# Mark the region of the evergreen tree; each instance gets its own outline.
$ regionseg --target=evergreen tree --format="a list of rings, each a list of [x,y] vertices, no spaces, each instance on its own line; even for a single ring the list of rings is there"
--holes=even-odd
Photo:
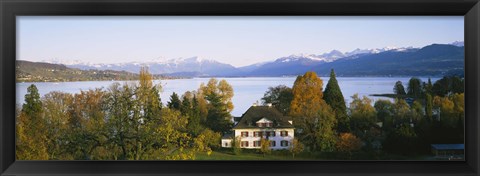
[[[192,110],[191,101],[189,97],[191,94],[188,92],[187,92],[183,95],[182,102],[181,100],[182,104],[180,110],[183,115],[190,115]]]
[[[211,106],[208,110],[208,116],[207,114],[206,124],[207,124],[209,128],[216,132],[220,132],[225,133],[229,131],[231,127],[232,124],[230,120],[231,116],[229,112],[227,110],[225,106],[221,101],[220,96],[219,96],[215,94],[211,94],[208,98],[208,102],[209,101]]]
[[[43,115],[42,104],[38,90],[36,86],[33,84],[27,88],[27,93],[25,96],[25,104],[23,104],[22,109],[16,120],[17,125],[16,136],[16,155],[17,159],[24,160],[48,160],[49,158],[47,144],[48,141],[47,136],[47,132],[45,122],[42,117]]]
[[[232,125],[231,117],[230,113],[233,109],[233,104],[231,100],[233,96],[233,87],[224,80],[218,81],[214,78],[211,78],[205,87],[202,83],[199,90],[202,94],[204,99],[208,102],[208,110],[205,125],[214,131],[217,132],[227,133],[230,129]]]
[[[180,110],[181,109],[181,105],[182,103],[179,98],[178,93],[177,95],[174,91],[170,97],[170,100],[167,104],[168,108],[176,110]]]
[[[422,88],[423,86],[423,92],[426,94],[424,95],[430,94],[430,96],[433,92],[433,85],[430,78],[429,77],[427,83],[424,82]]]
[[[433,100],[431,94],[426,94],[426,100],[425,98],[426,103],[425,107],[425,111],[427,118],[427,119],[431,120],[431,119],[433,115]]]
[[[408,90],[407,94],[414,97],[415,98],[417,98],[421,97],[422,93],[422,90],[421,83],[420,79],[416,78],[417,77],[412,77],[409,81],[407,90]]]
[[[405,89],[401,81],[397,81],[395,84],[394,89],[393,89],[395,94],[400,95],[406,95]]]
[[[23,104],[22,111],[24,113],[28,116],[32,117],[33,118],[41,118],[38,116],[42,111],[42,103],[40,99],[40,95],[39,95],[37,87],[33,84],[27,88],[27,94],[25,94],[25,104]]]
[[[194,135],[192,136],[197,136],[203,128],[201,124],[201,119],[200,108],[198,104],[198,99],[197,101],[196,95],[193,95],[192,102],[192,107],[191,109],[188,117],[189,117],[187,128],[190,134]]]
[[[337,132],[346,132],[350,131],[349,123],[347,115],[347,110],[345,101],[343,95],[336,79],[336,76],[333,69],[332,69],[330,74],[330,78],[326,86],[324,93],[324,97],[323,97],[325,101],[333,110],[338,121],[337,130]]]

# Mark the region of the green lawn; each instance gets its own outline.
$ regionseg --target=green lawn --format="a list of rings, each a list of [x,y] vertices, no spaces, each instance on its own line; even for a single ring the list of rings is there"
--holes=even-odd
[[[221,151],[213,151],[210,155],[206,155],[208,154],[204,152],[199,152],[196,156],[196,160],[311,160],[316,158],[309,157],[306,155],[301,154],[293,158],[291,154],[286,151],[273,151],[271,152],[273,153],[264,155],[256,152],[257,151],[251,150],[244,150],[241,154],[237,155],[236,155],[229,151],[223,150],[219,150]]]
[[[314,153],[304,152],[297,155],[293,158],[291,154],[287,151],[272,151],[272,153],[264,156],[256,150],[244,150],[238,155],[233,154],[230,150],[222,149],[214,151],[209,155],[204,152],[200,152],[196,154],[196,160],[431,160],[428,155],[410,156],[406,156],[390,154],[385,153],[374,156],[372,154],[362,153],[364,152],[354,154],[354,155],[349,157],[344,154],[336,153],[335,152],[329,153]]]

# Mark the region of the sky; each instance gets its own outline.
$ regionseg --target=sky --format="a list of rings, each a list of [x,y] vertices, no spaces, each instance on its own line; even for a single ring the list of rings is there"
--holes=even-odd
[[[369,17],[309,16],[287,17],[283,16],[271,17],[257,17],[253,16],[241,17],[225,16],[221,17],[191,16],[133,16],[129,17],[111,16],[93,16],[85,17],[63,16],[17,16],[17,60],[48,61],[54,60],[69,61],[78,60],[91,63],[145,62],[155,60],[166,60],[176,58],[187,58],[196,56],[230,64],[237,67],[268,61],[294,54],[321,54],[335,49],[344,52],[351,51],[358,48],[363,49],[381,48],[389,46],[402,47],[422,47],[435,43],[444,44],[456,41],[464,41],[464,16],[459,16]]]

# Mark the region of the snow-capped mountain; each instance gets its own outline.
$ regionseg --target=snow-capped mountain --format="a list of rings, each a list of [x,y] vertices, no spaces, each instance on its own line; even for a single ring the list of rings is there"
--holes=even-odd
[[[388,51],[396,51],[400,52],[403,51],[407,51],[411,49],[415,49],[412,47],[398,47],[391,46],[382,48],[368,49],[362,49],[358,48],[352,51],[348,52],[345,53],[345,56],[351,56],[359,54],[374,54],[383,52]]]
[[[458,47],[463,47],[464,45],[464,41],[457,41],[450,43],[450,45],[454,45]]]
[[[91,69],[108,70],[125,71],[138,73],[141,67],[145,66],[149,68],[150,72],[154,74],[164,74],[178,76],[270,76],[296,75],[307,71],[316,70],[326,64],[329,65],[336,64],[340,62],[355,62],[354,60],[360,59],[372,55],[384,54],[379,59],[383,59],[387,60],[396,55],[403,55],[416,52],[422,48],[404,47],[383,47],[385,48],[365,49],[358,48],[354,50],[346,52],[335,50],[321,54],[295,54],[288,56],[278,58],[274,60],[260,62],[250,65],[237,68],[229,64],[222,63],[214,60],[200,57],[174,58],[166,58],[160,57],[152,60],[140,62],[131,62],[110,64],[86,63],[77,60],[65,62],[57,59],[53,59],[45,62],[63,64],[71,68],[77,68],[86,70]],[[445,45],[463,47],[463,42],[457,41],[450,44],[443,44]],[[432,51],[432,53],[440,53],[443,51]]]
[[[159,59],[143,62],[133,62],[110,64],[102,64],[80,63],[76,63],[72,64],[68,63],[62,63],[72,68],[85,69],[83,70],[94,69],[109,70],[126,71],[135,73],[139,72],[141,67],[148,67],[150,72],[154,74],[169,74],[182,73],[182,75],[197,76],[202,76],[217,75],[228,76],[232,74],[236,74],[239,70],[232,66],[228,64],[221,63],[213,60],[206,59],[199,57],[193,57],[186,58],[166,59]]]

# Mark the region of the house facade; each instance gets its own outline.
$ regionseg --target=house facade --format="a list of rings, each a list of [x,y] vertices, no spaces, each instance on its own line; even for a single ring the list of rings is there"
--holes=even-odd
[[[240,139],[240,147],[248,149],[257,149],[261,147],[261,139],[267,139],[270,143],[270,148],[274,150],[283,149],[288,149],[290,146],[294,137],[294,131],[293,122],[290,117],[284,115],[270,105],[268,106],[258,106],[254,105],[249,108],[242,116],[233,128],[233,134],[225,135],[222,139],[222,147],[230,148],[232,145],[233,139],[237,138]]]

